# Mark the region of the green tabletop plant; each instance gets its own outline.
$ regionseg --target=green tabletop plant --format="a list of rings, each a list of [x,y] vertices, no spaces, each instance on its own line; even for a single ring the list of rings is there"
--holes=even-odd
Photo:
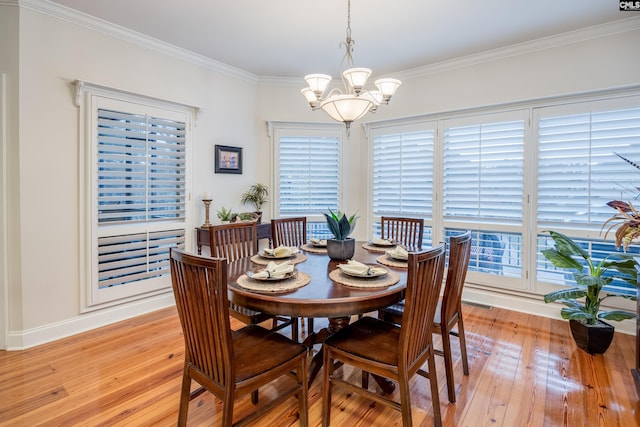
[[[349,237],[356,227],[357,218],[356,214],[348,216],[338,210],[334,211],[329,208],[328,212],[323,213],[326,219],[327,225],[334,238],[332,239],[327,239],[327,252],[330,258],[334,260],[346,260],[352,258],[355,252],[355,240]]]

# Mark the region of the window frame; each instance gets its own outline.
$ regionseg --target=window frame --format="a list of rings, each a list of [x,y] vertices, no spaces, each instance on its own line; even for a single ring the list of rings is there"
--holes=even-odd
[[[159,276],[129,282],[119,286],[100,288],[98,263],[99,239],[106,236],[132,235],[143,230],[150,243],[154,236],[170,230],[184,235],[184,242],[180,247],[190,247],[192,236],[192,209],[190,201],[191,187],[191,151],[192,138],[191,131],[197,107],[162,100],[90,83],[76,81],[76,104],[79,108],[80,146],[79,166],[80,186],[80,251],[80,309],[83,313],[171,292],[171,276],[166,272]],[[143,111],[156,117],[173,119],[181,118],[185,125],[184,217],[172,220],[157,220],[135,223],[121,223],[99,226],[98,221],[98,164],[98,108],[107,108],[128,113],[137,113]]]
[[[280,209],[280,142],[282,137],[319,137],[338,138],[338,162],[337,166],[338,180],[337,196],[339,209],[343,210],[343,170],[344,166],[343,155],[343,146],[346,140],[346,134],[343,125],[336,124],[276,122],[268,122],[271,138],[272,167],[271,172],[272,181],[271,186],[272,190],[271,205],[273,219],[282,217]],[[314,214],[305,214],[301,212],[292,216],[307,216],[308,237],[326,238],[323,225],[326,225],[326,220],[320,210]]]

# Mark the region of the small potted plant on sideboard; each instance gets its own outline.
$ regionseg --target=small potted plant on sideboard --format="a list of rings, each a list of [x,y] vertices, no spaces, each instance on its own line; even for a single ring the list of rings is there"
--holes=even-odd
[[[250,204],[255,208],[255,212],[258,216],[257,222],[260,223],[262,216],[262,208],[264,204],[268,202],[268,188],[265,184],[257,183],[251,186],[246,192],[242,194],[241,203],[246,204]]]

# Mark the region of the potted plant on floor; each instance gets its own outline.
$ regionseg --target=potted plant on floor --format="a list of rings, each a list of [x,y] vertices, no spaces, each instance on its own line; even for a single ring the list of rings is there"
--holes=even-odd
[[[589,253],[581,247],[569,237],[559,232],[548,231],[554,242],[554,247],[543,250],[542,254],[556,267],[571,270],[578,287],[558,290],[544,295],[545,303],[558,302],[565,305],[561,311],[562,318],[569,320],[572,335],[578,347],[591,354],[601,354],[605,352],[613,339],[614,327],[601,319],[616,321],[635,318],[635,313],[622,310],[601,311],[600,306],[603,300],[616,296],[636,300],[635,296],[619,294],[608,292],[602,293],[603,287],[608,286],[615,277],[636,285],[637,274],[635,268],[635,262],[631,256],[621,253],[612,253],[599,262],[594,261]],[[603,275],[609,270],[613,274]]]
[[[328,213],[323,213],[326,219],[328,227],[334,238],[332,239],[327,239],[327,252],[330,258],[334,260],[346,260],[353,257],[355,250],[355,240],[349,236],[355,228],[357,220],[356,214],[349,217],[338,210],[335,212],[330,209]]]
[[[257,183],[251,186],[242,196],[241,203],[253,205],[255,209],[255,213],[259,216],[257,222],[261,224],[262,212],[262,208],[264,204],[268,202],[268,188],[265,184]]]

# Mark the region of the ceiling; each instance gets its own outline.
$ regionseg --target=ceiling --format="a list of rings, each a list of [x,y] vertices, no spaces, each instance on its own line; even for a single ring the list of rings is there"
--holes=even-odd
[[[299,77],[316,72],[338,75],[345,51],[338,45],[345,39],[347,20],[347,0],[187,0],[173,1],[139,0],[51,0],[57,3],[160,40],[259,76],[286,77]],[[351,26],[354,45],[354,66],[371,68],[377,77],[476,53],[600,24],[637,16],[637,12],[619,12],[617,0],[531,0],[527,2],[507,0],[351,0]]]

